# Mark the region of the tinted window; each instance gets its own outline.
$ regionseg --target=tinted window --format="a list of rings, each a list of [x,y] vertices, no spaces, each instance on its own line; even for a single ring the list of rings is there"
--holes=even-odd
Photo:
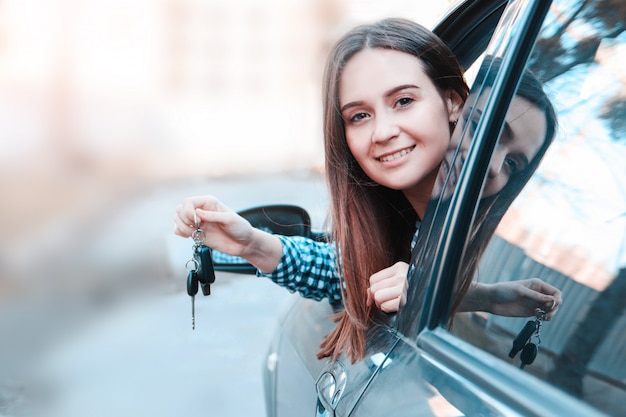
[[[623,401],[626,396],[626,193],[626,49],[626,2],[616,1],[554,1],[528,66],[541,81],[558,114],[558,130],[539,167],[503,216],[489,245],[478,266],[475,278],[483,283],[538,277],[560,289],[563,294],[563,304],[553,320],[542,324],[538,357],[523,370],[613,415],[623,414]],[[520,365],[519,355],[509,359],[513,339],[528,319],[497,316],[484,313],[463,314],[456,315],[453,330],[456,334],[516,367]],[[501,159],[500,169],[524,169],[524,157],[508,154],[498,155],[498,147],[491,162]],[[533,122],[530,112],[520,111],[517,117],[530,117],[521,128],[537,128],[540,121]],[[507,139],[505,133],[500,140],[499,148],[505,148]],[[489,178],[483,193],[490,194]],[[478,221],[490,221],[478,215]]]

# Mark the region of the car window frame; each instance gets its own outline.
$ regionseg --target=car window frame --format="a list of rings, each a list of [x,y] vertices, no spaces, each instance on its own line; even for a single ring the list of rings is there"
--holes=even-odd
[[[479,57],[486,49],[500,20],[509,0],[484,0],[482,1],[460,1],[450,9],[445,17],[433,28],[433,32],[448,45],[463,68],[467,70]],[[479,36],[475,36],[478,31]]]
[[[477,127],[476,134],[449,206],[445,207],[444,227],[436,237],[435,248],[430,259],[432,267],[425,269],[428,285],[416,328],[405,327],[409,324],[416,325],[410,320],[403,320],[403,310],[398,314],[398,331],[414,341],[424,354],[435,359],[442,371],[469,382],[476,381],[477,395],[488,394],[489,400],[499,404],[498,408],[511,410],[512,414],[544,416],[577,415],[604,415],[600,411],[544,382],[520,371],[511,374],[511,368],[500,361],[495,360],[487,353],[473,347],[449,332],[446,328],[449,321],[455,285],[464,251],[493,151],[497,143],[505,116],[552,1],[528,0],[515,19],[516,30],[512,30],[507,51],[502,56],[502,64],[487,100],[483,117]],[[463,45],[463,38],[454,43],[447,39],[451,45]],[[554,406],[558,400],[558,410]]]
[[[544,20],[552,1],[536,0],[520,1],[519,10],[509,12],[517,15],[505,47],[507,51],[502,55],[501,65],[486,100],[483,114],[476,128],[475,136],[470,147],[458,182],[445,215],[444,226],[440,235],[432,270],[432,284],[429,289],[431,302],[427,303],[428,310],[423,314],[418,327],[418,332],[425,328],[432,329],[439,326],[446,326],[449,320],[455,281],[460,271],[466,242],[469,235],[490,163],[492,155],[500,137],[509,107]]]
[[[461,39],[448,37],[443,41],[458,48],[471,42],[486,44],[485,39],[493,39],[494,33],[507,31],[511,20],[519,27],[515,31],[515,36],[504,42],[502,36],[491,43],[496,43],[496,49],[504,49],[503,43],[508,43],[507,58],[502,60],[496,79],[490,90],[484,111],[485,116],[481,118],[455,191],[446,204],[433,200],[427,209],[411,259],[413,275],[409,277],[409,287],[406,306],[398,312],[395,324],[396,329],[407,338],[414,340],[421,331],[447,325],[449,318],[453,288],[463,254],[466,240],[480,195],[493,150],[497,144],[507,111],[522,73],[551,2],[527,0],[506,1],[503,9],[501,1],[488,1],[484,9],[481,1],[471,2],[460,10],[456,9],[438,26],[447,36],[458,35]],[[453,49],[469,65],[485,50],[471,51],[467,54]],[[500,17],[496,27],[486,27],[486,34],[479,28],[479,22],[493,24],[494,15]],[[524,9],[524,16],[518,16],[513,19],[510,4],[516,4],[517,8]],[[465,26],[465,19],[452,31],[453,19],[469,17],[469,26]],[[443,227],[434,231],[433,218],[444,218]],[[462,29],[466,27],[481,31],[478,36]],[[460,225],[459,217],[465,222]]]

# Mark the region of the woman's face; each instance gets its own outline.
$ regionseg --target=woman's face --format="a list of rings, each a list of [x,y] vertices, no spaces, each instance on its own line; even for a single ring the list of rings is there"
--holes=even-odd
[[[485,186],[482,196],[489,197],[501,191],[513,175],[525,169],[537,154],[545,139],[547,126],[545,114],[541,110],[525,99],[518,96],[513,98],[506,116],[504,130],[496,148],[491,161]],[[452,169],[450,181],[446,188],[446,195],[450,195],[454,189],[474,135],[476,126],[482,114],[490,89],[485,89],[478,101],[475,94],[471,94],[459,120],[443,162],[442,168],[433,193],[437,196],[441,191],[448,171]],[[460,143],[460,149],[456,160],[452,163],[454,153]],[[467,125],[466,131],[462,129]]]
[[[430,197],[440,164],[448,148],[450,137],[449,123],[459,118],[461,100],[456,93],[441,93],[423,70],[420,59],[407,53],[385,49],[365,49],[352,57],[345,65],[339,87],[339,104],[344,122],[348,147],[364,172],[374,181],[389,188],[403,191],[414,207],[423,205]]]

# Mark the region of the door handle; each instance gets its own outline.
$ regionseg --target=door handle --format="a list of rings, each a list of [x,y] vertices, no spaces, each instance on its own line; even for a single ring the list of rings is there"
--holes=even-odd
[[[318,378],[316,384],[316,389],[318,398],[316,410],[316,417],[335,417],[335,410],[344,390],[346,383],[346,372],[342,362],[336,361],[328,365]]]

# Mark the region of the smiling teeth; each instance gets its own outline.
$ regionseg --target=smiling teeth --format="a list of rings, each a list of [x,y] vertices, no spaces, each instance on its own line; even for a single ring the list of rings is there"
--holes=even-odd
[[[384,157],[379,158],[379,160],[383,162],[387,162],[403,156],[411,152],[413,148],[409,148]]]

